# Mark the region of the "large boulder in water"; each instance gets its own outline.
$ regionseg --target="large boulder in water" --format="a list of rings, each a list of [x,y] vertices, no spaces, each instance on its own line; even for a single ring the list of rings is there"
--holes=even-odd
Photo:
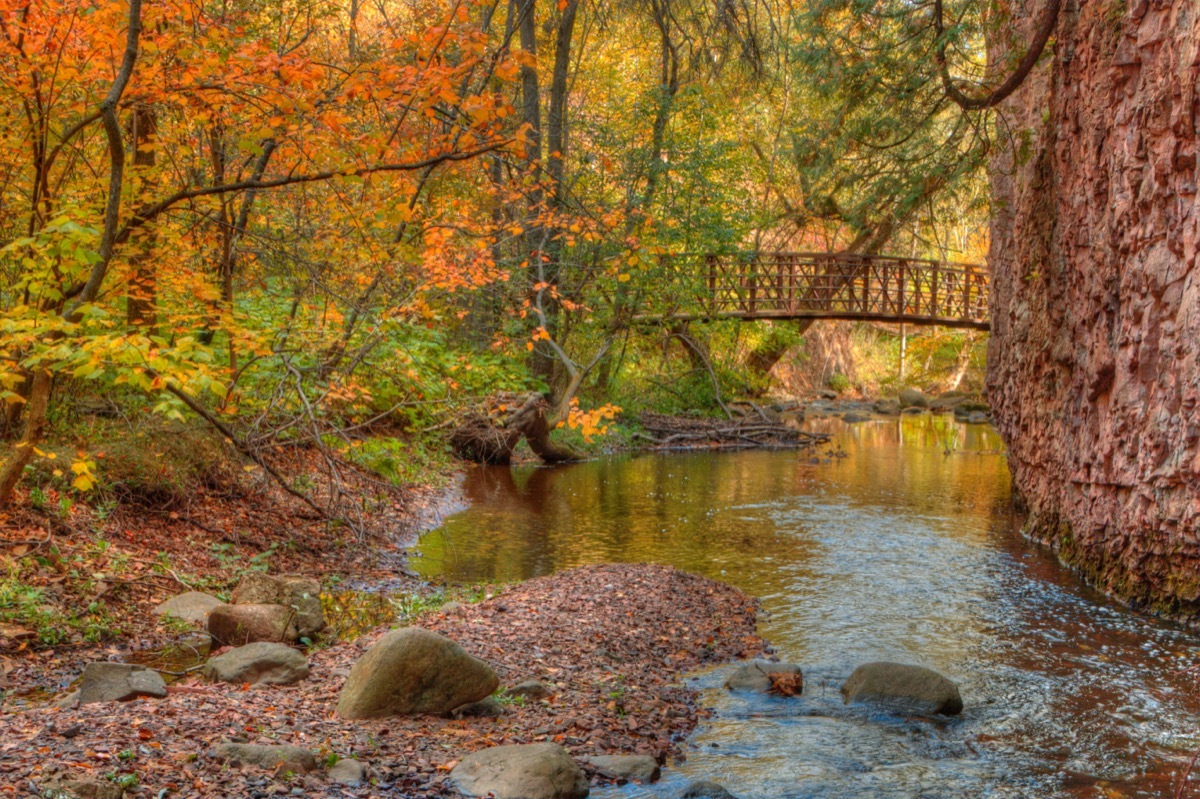
[[[506,745],[489,748],[466,755],[450,773],[450,780],[459,791],[469,796],[482,797],[490,795],[498,799],[583,799],[589,795],[589,784],[585,774],[562,747],[553,743],[537,743],[525,745]]]
[[[338,715],[348,719],[362,719],[415,714],[443,714],[463,705],[481,700],[491,695],[499,685],[498,676],[488,664],[464,651],[457,643],[434,632],[416,627],[409,627],[387,633],[371,646],[354,664],[343,688],[337,706]]]
[[[759,660],[755,660],[740,666],[730,675],[725,684],[726,688],[733,691],[750,691],[762,693],[772,692],[778,684],[780,693],[795,695],[801,693],[803,684],[802,671],[798,665]]]
[[[930,403],[929,398],[922,392],[916,389],[906,388],[899,391],[898,396],[898,403],[901,408],[915,407],[918,408],[928,408]]]
[[[281,643],[255,642],[231,650],[208,660],[203,669],[204,676],[216,681],[238,683],[290,685],[308,676],[308,665],[305,656],[291,647]]]
[[[109,662],[91,662],[85,667],[82,674],[77,698],[78,704],[83,705],[98,702],[127,701],[142,697],[164,698],[167,693],[165,683],[158,673],[144,666]]]
[[[857,702],[876,703],[908,713],[923,715],[937,714],[956,715],[962,711],[963,705],[957,685],[937,672],[918,666],[887,662],[873,662],[858,667],[842,687],[841,692],[846,703]]]
[[[209,614],[208,631],[216,641],[225,646],[238,646],[261,641],[280,643],[290,643],[297,639],[298,633],[295,623],[295,612],[292,608],[276,604],[220,605]]]
[[[298,575],[287,575],[273,576],[257,572],[249,572],[241,579],[232,596],[232,604],[275,604],[293,609],[298,636],[311,638],[327,626],[320,599],[320,584],[318,580]]]

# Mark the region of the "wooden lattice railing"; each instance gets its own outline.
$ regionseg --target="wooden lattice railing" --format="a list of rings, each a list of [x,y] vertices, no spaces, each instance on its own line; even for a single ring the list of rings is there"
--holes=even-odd
[[[904,322],[979,329],[988,329],[988,274],[982,266],[889,256],[830,253],[755,253],[751,254],[667,256],[662,262],[663,293],[658,298],[670,307],[635,317],[640,322],[704,320],[727,318],[760,319],[853,319]]]

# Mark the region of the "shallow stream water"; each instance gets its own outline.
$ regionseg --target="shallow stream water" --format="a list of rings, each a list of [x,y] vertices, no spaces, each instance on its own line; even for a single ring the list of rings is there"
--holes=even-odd
[[[1001,442],[990,428],[923,414],[848,425],[832,420],[823,422],[834,435],[832,450],[618,456],[561,468],[482,469],[471,472],[464,487],[471,505],[422,538],[414,564],[425,576],[465,582],[519,580],[587,563],[611,561],[660,561],[728,582],[763,600],[761,630],[784,660],[804,665],[806,685],[802,699],[746,696],[721,690],[726,668],[691,676],[714,714],[689,741],[686,760],[669,768],[662,784],[599,790],[597,797],[674,797],[689,779],[715,779],[743,799],[962,799],[966,798],[1089,799],[1174,796],[1175,782],[1200,740],[1199,640],[1185,630],[1129,612],[1087,588],[1049,554],[1023,540],[1010,503],[1009,478]],[[966,706],[963,716],[944,722],[910,719],[843,704],[837,689],[857,664],[875,660],[905,661],[934,668],[959,682]]]

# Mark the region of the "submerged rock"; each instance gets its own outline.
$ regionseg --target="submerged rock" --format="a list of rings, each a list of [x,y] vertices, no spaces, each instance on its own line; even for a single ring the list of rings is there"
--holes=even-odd
[[[596,768],[602,775],[611,779],[622,780],[631,780],[646,784],[658,781],[661,776],[661,771],[657,762],[653,757],[646,755],[604,755],[589,757],[588,762]]]
[[[207,678],[218,681],[237,683],[256,683],[285,685],[292,684],[308,676],[308,663],[303,654],[285,644],[266,642],[255,642],[237,648],[212,658],[204,665],[203,673]]]
[[[708,780],[699,780],[688,785],[680,795],[681,799],[736,799],[736,797],[718,783]]]
[[[859,666],[840,689],[846,703],[857,702],[873,703],[920,715],[934,714],[955,715],[962,711],[963,705],[957,685],[937,672],[918,666],[887,662],[875,662]]]
[[[490,697],[500,683],[493,669],[485,662],[467,653],[456,643],[434,632],[420,628],[410,627],[387,633],[372,645],[354,664],[343,688],[337,707],[338,714],[349,720],[415,714],[445,714],[463,705]]]
[[[78,704],[82,705],[99,702],[126,701],[141,697],[166,697],[166,685],[158,673],[144,666],[109,662],[94,662],[87,664],[83,671],[77,698]]]
[[[802,687],[802,671],[799,665],[760,660],[755,660],[740,666],[730,675],[725,684],[726,688],[733,691],[750,691],[764,693],[770,692],[774,686],[773,675],[797,678],[792,681],[797,683],[796,688]],[[795,690],[796,695],[801,690]]]
[[[450,780],[457,789],[466,795],[480,797],[491,795],[498,799],[582,799],[588,796],[589,788],[587,777],[563,747],[553,743],[538,743],[523,745],[504,745],[473,752],[463,757],[461,761],[450,773]]]

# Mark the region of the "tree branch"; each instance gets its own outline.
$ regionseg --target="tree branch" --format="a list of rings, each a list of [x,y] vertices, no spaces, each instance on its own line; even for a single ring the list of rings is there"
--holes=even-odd
[[[994,107],[1011,95],[1026,79],[1038,61],[1056,26],[1062,0],[1049,0],[1029,48],[1011,75],[998,86],[984,96],[971,96],[962,91],[956,84],[949,71],[943,9],[943,0],[934,0],[933,21],[937,39],[935,56],[946,96],[965,110],[980,110]]]

